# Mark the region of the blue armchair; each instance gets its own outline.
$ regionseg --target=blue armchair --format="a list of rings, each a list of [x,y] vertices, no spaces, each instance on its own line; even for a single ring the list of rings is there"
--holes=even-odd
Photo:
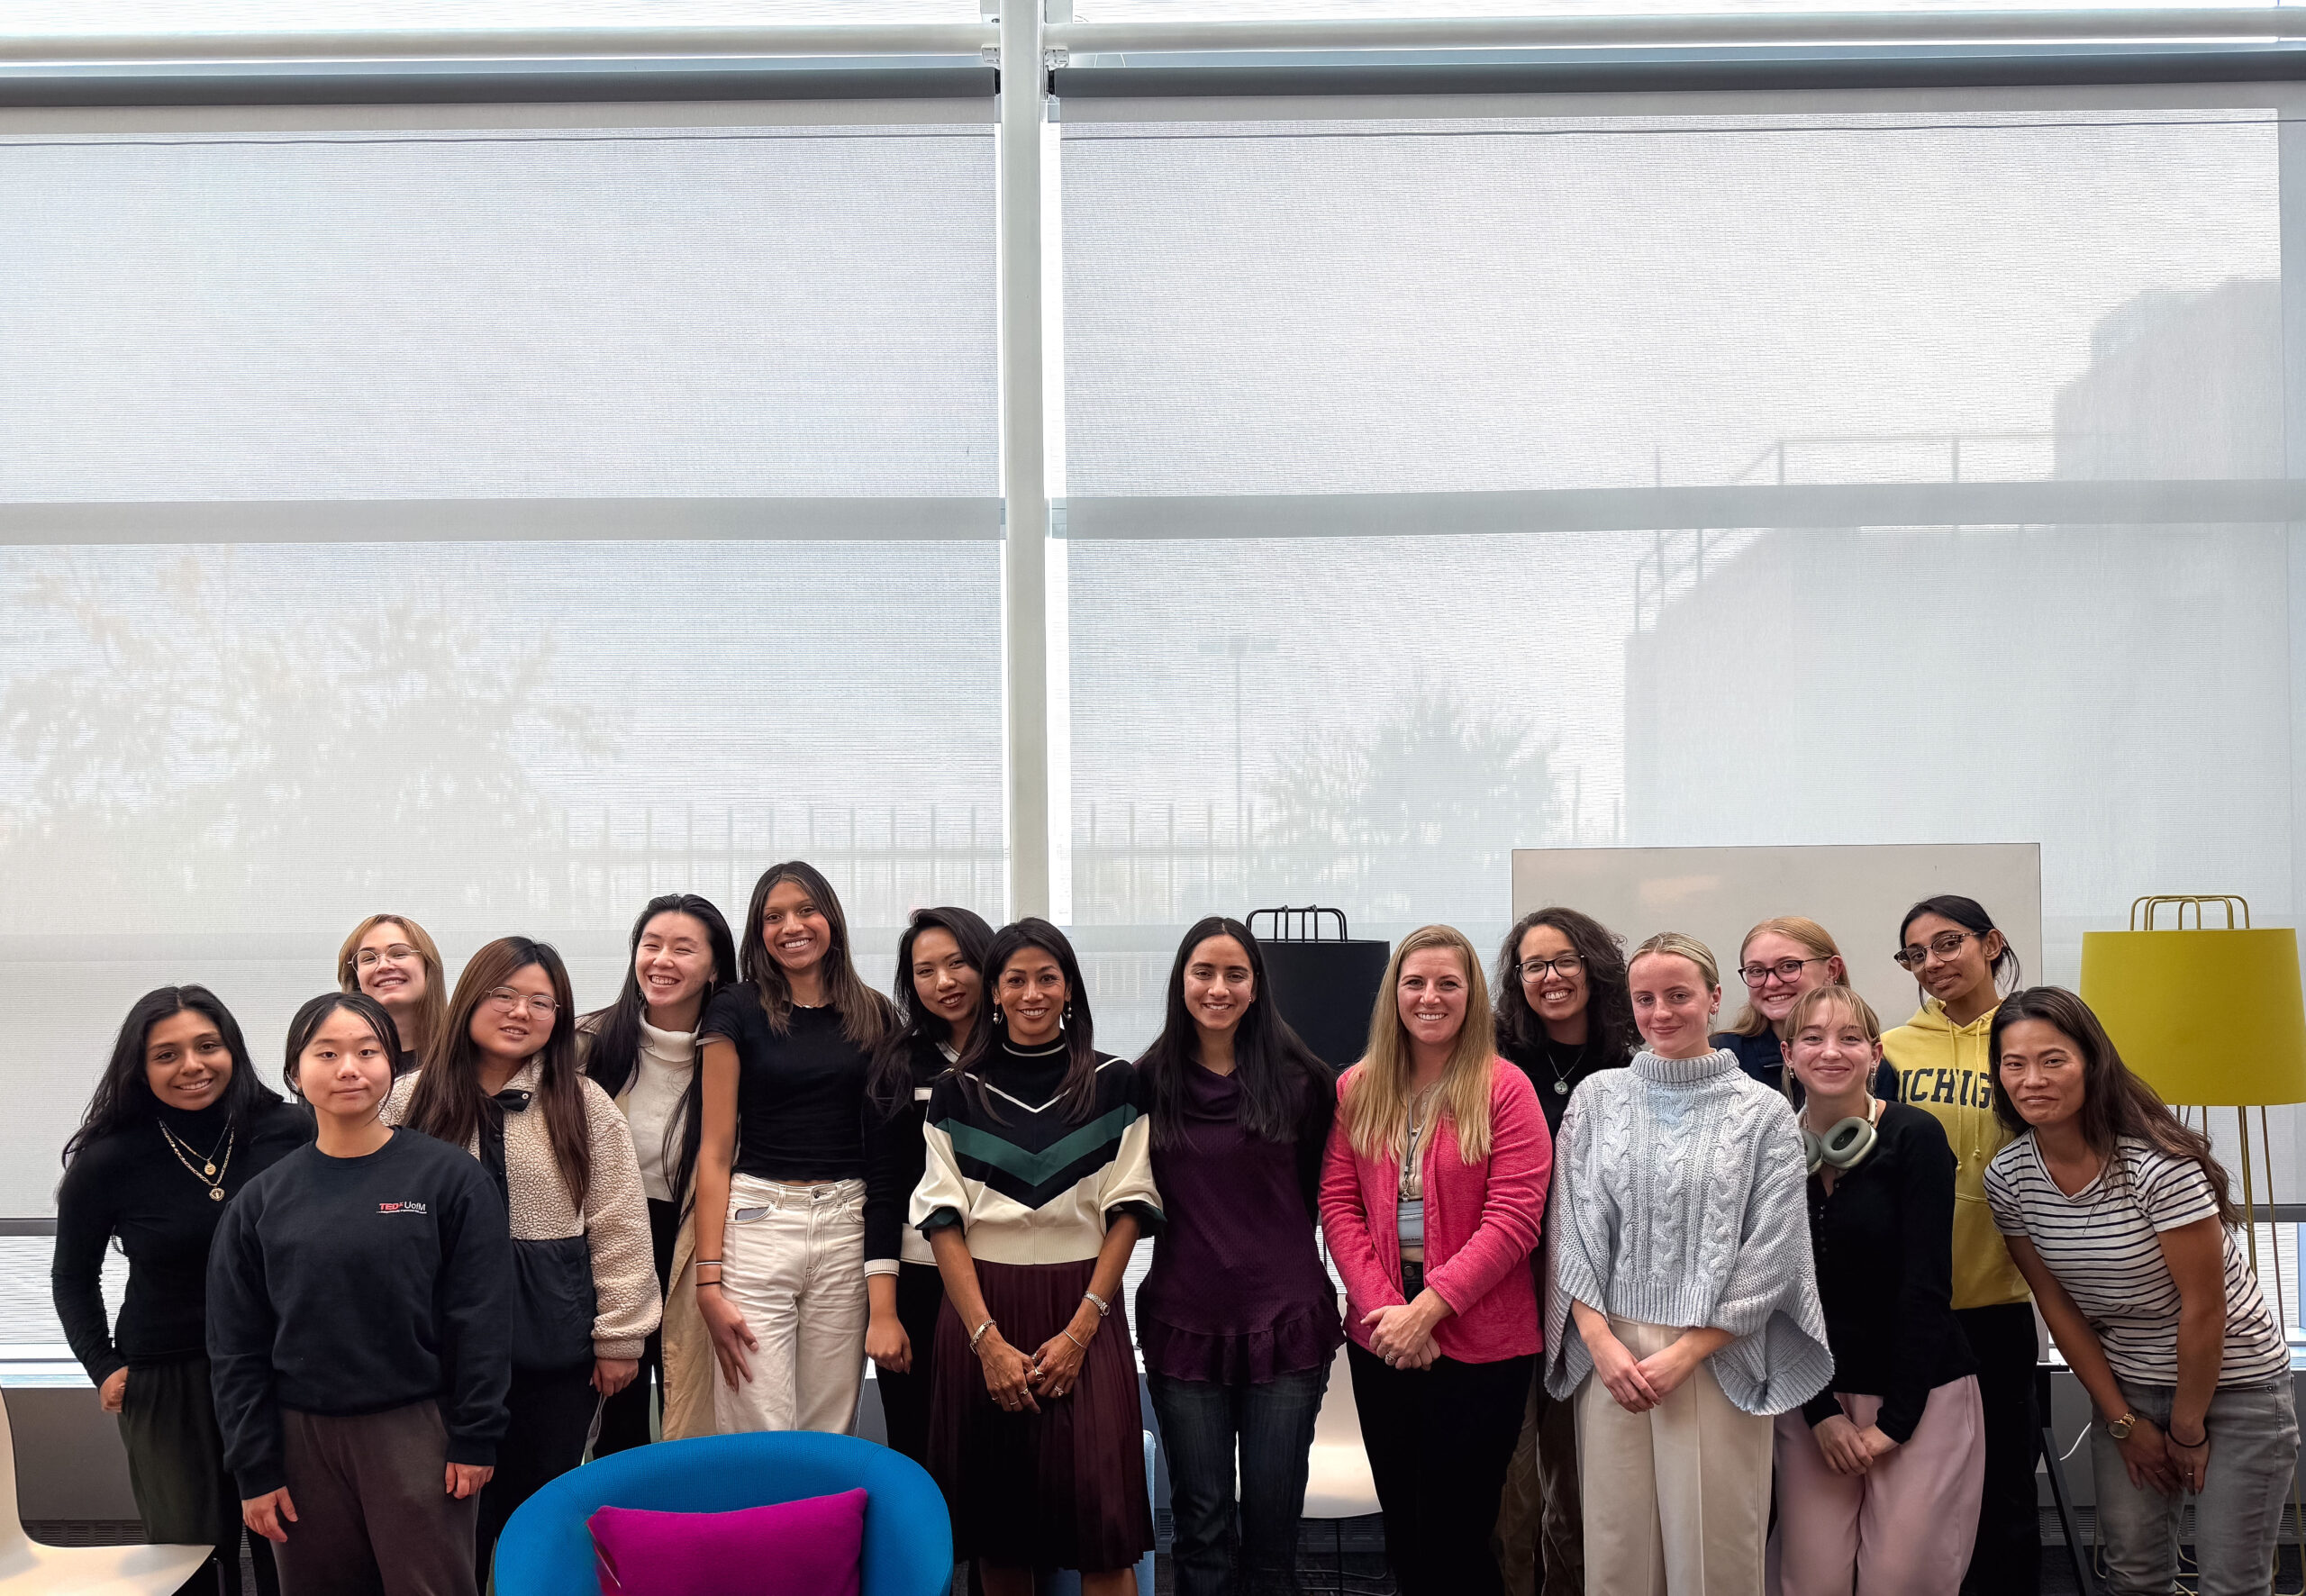
[[[864,1525],[861,1589],[865,1596],[949,1596],[953,1564],[950,1524],[944,1499],[927,1472],[894,1450],[852,1437],[810,1432],[771,1432],[709,1437],[655,1444],[620,1452],[572,1471],[546,1485],[519,1509],[502,1533],[494,1569],[496,1596],[578,1596],[597,1589],[593,1549],[586,1521],[602,1505],[687,1512],[727,1511],[865,1488],[869,1492]]]

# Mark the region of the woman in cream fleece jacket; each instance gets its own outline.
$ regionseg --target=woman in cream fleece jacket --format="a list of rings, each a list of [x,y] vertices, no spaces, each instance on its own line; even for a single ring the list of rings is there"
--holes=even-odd
[[[1587,1589],[1602,1591],[1661,1589],[1673,1595],[1762,1589],[1775,1415],[1797,1407],[1827,1385],[1833,1373],[1807,1223],[1803,1144],[1785,1098],[1746,1076],[1733,1055],[1706,1039],[1721,995],[1711,954],[1691,938],[1666,932],[1641,945],[1629,967],[1632,1002],[1645,1046],[1626,1069],[1599,1072],[1575,1089],[1557,1139],[1553,1196],[1548,1221],[1547,1385],[1555,1398],[1577,1400]]]
[[[564,965],[553,948],[522,938],[505,938],[477,951],[458,983],[444,1026],[422,1068],[396,1082],[385,1117],[460,1147],[477,1156],[508,1203],[515,1273],[509,1424],[480,1504],[478,1582],[486,1590],[496,1537],[515,1509],[544,1483],[578,1465],[601,1401],[630,1383],[660,1311],[643,1190],[627,1123],[604,1093],[578,1072],[571,991]]]

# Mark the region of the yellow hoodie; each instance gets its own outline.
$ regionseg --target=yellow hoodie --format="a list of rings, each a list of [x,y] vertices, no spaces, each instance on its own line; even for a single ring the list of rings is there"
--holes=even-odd
[[[1985,1166],[2011,1138],[1993,1114],[1988,1051],[1993,1010],[1968,1025],[1956,1026],[1947,1017],[1938,999],[1929,998],[1908,1023],[1883,1036],[1884,1057],[1898,1073],[1902,1101],[1931,1114],[1940,1121],[1957,1160],[1952,1256],[1952,1306],[1957,1310],[2029,1301],[2029,1292],[1992,1219],[1984,1186]]]

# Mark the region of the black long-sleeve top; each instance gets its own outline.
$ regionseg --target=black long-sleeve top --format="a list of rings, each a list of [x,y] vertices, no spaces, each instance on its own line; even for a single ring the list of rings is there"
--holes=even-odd
[[[447,1431],[445,1462],[489,1466],[505,1428],[513,1298],[513,1246],[506,1211],[484,1167],[464,1149],[402,1128],[377,1153],[334,1158],[308,1145],[284,1158],[229,1203],[210,1256],[208,1347],[224,1458],[248,1500],[284,1485],[279,1410],[350,1417],[437,1400]]]
[[[866,1156],[865,1252],[869,1273],[887,1273],[884,1265],[903,1258],[908,1206],[926,1168],[926,1148],[923,1128],[930,1088],[951,1065],[951,1058],[939,1043],[915,1034],[903,1041],[911,1084],[894,1107],[875,1102],[868,1090],[863,1106]]]
[[[1576,1044],[1560,1044],[1544,1037],[1533,1044],[1521,1043],[1504,1034],[1502,1026],[1498,1045],[1501,1056],[1520,1068],[1531,1082],[1550,1134],[1557,1135],[1572,1093],[1584,1080],[1602,1069],[1626,1066],[1630,1055],[1609,1057],[1596,1036]],[[1542,1259],[1542,1248],[1536,1257]]]
[[[206,1268],[212,1238],[230,1202],[209,1197],[210,1183],[186,1167],[166,1142],[157,1112],[193,1151],[196,1167],[212,1152],[222,1154],[228,1127],[227,1111],[221,1102],[194,1113],[154,1110],[88,1143],[74,1156],[59,1188],[50,1285],[56,1311],[75,1356],[99,1387],[117,1370],[205,1356]],[[246,1125],[237,1127],[219,1178],[228,1199],[313,1135],[307,1112],[267,1093]],[[107,1321],[100,1277],[106,1249],[116,1237],[130,1265],[125,1294],[116,1326]]]
[[[1932,1389],[1975,1372],[1975,1360],[1950,1306],[1956,1160],[1938,1120],[1923,1111],[1894,1102],[1884,1105],[1876,1126],[1876,1144],[1861,1163],[1840,1173],[1829,1195],[1816,1174],[1809,1181],[1809,1203],[1820,1296],[1836,1369],[1828,1388],[1803,1406],[1811,1426],[1840,1411],[1832,1393],[1870,1394],[1883,1399],[1876,1422],[1886,1437],[1902,1445],[1911,1437]]]

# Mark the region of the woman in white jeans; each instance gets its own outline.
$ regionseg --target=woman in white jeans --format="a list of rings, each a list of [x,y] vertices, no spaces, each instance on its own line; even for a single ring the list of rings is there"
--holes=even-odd
[[[721,1433],[800,1428],[844,1433],[853,1428],[861,1384],[868,1304],[864,1251],[865,1180],[864,1097],[871,1057],[893,1023],[889,1003],[857,974],[844,915],[829,883],[814,867],[796,861],[772,866],[758,881],[741,931],[741,982],[714,996],[697,1030],[702,1074],[702,1132],[695,1183],[695,1290],[722,1379],[714,1384],[714,1423]]]
[[[2175,1552],[2184,1498],[2194,1498],[2198,1596],[2241,1596],[2266,1591],[2281,1511],[2300,1450],[2287,1346],[2237,1242],[2226,1174],[2206,1138],[2176,1121],[2150,1086],[2129,1072],[2092,1011],[2072,992],[2037,986],[2004,1000],[1991,1026],[1994,1111],[2016,1136],[1989,1164],[1984,1181],[1993,1216],[2054,1336],[2097,1410],[2091,1435],[2099,1534],[2113,1596],[2166,1596],[2176,1588]]]

